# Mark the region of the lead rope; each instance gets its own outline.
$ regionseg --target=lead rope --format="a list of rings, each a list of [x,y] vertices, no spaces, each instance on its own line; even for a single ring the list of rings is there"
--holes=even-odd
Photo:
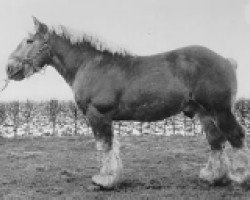
[[[0,90],[0,92],[3,92],[7,87],[10,81],[8,78],[6,79],[1,80],[6,82],[5,83],[4,85]]]
[[[4,81],[5,82],[3,87],[0,89],[0,93],[4,91],[8,86],[11,80],[7,78],[6,79],[2,79],[1,82]],[[46,71],[47,67],[47,65],[45,65],[42,70],[38,71],[39,74],[44,75]],[[24,78],[29,78],[32,74],[29,76],[28,76]]]
[[[0,93],[4,91],[8,86],[11,80],[7,78],[6,79],[2,79],[1,82],[4,81],[5,82],[3,87],[1,88],[0,89]],[[39,74],[44,75],[46,71],[47,66],[48,65],[44,66],[42,70],[38,71]],[[33,74],[30,75],[24,78],[28,78]]]

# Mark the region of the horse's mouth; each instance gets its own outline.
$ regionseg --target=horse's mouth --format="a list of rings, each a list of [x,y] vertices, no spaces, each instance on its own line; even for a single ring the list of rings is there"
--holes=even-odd
[[[13,73],[8,75],[8,78],[11,80],[20,81],[24,79],[25,77],[24,72],[24,68],[22,68]]]

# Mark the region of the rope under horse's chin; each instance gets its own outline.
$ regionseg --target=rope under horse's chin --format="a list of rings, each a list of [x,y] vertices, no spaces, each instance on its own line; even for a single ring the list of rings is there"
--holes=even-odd
[[[44,75],[46,70],[47,65],[46,64],[43,68],[33,67],[33,72],[31,73],[27,73],[25,76],[26,79],[31,77],[33,74],[38,73],[42,75]]]
[[[2,92],[8,87],[9,83],[11,80],[7,78],[2,80],[0,80],[5,82],[3,87],[1,89],[0,87],[0,92]],[[37,69],[39,70],[35,69],[36,71],[35,70],[35,74],[36,72],[42,74],[40,75],[44,75],[47,67],[47,65],[46,65],[41,69]],[[34,74],[34,73],[33,73],[29,75],[24,78],[29,78],[30,76]]]

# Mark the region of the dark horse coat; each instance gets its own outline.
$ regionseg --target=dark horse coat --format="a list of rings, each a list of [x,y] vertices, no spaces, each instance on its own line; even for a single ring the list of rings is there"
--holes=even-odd
[[[47,26],[34,18],[36,33],[20,43],[17,48],[10,56],[7,67],[7,72],[9,79],[20,80],[38,71],[46,65],[50,65],[54,67],[71,87],[77,104],[87,118],[93,130],[96,141],[97,149],[103,151],[100,173],[92,178],[94,183],[104,187],[112,187],[119,181],[122,170],[122,164],[119,155],[119,146],[113,134],[112,121],[121,120],[157,121],[183,111],[187,115],[191,117],[197,114],[205,131],[211,150],[207,165],[200,171],[200,178],[212,182],[227,177],[241,183],[250,177],[250,161],[245,143],[245,132],[236,120],[232,112],[233,105],[237,90],[236,71],[236,64],[234,60],[225,58],[202,46],[190,46],[151,56],[140,56],[110,51],[106,49],[99,49],[95,43],[89,38],[84,36],[79,40],[72,42],[73,38],[64,29],[57,32],[53,29],[49,30]],[[232,162],[232,169],[230,172],[227,157],[223,151],[223,144],[228,140],[235,149],[235,157]]]
[[[151,56],[137,57],[127,56],[119,58],[108,56],[99,57],[87,64],[77,74],[76,81],[73,85],[76,96],[76,101],[85,113],[90,103],[95,106],[100,113],[105,114],[109,114],[113,120],[128,120],[151,121],[160,120],[175,114],[179,112],[184,111],[187,115],[192,116],[197,108],[201,107],[211,111],[225,107],[231,107],[234,98],[236,94],[236,77],[235,68],[229,60],[204,47],[198,46],[191,46],[168,52]]]

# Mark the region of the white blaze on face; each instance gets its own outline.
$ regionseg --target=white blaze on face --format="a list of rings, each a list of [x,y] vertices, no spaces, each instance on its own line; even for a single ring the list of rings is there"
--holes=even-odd
[[[245,9],[245,16],[246,22],[250,27],[250,1],[248,1],[246,6]]]

